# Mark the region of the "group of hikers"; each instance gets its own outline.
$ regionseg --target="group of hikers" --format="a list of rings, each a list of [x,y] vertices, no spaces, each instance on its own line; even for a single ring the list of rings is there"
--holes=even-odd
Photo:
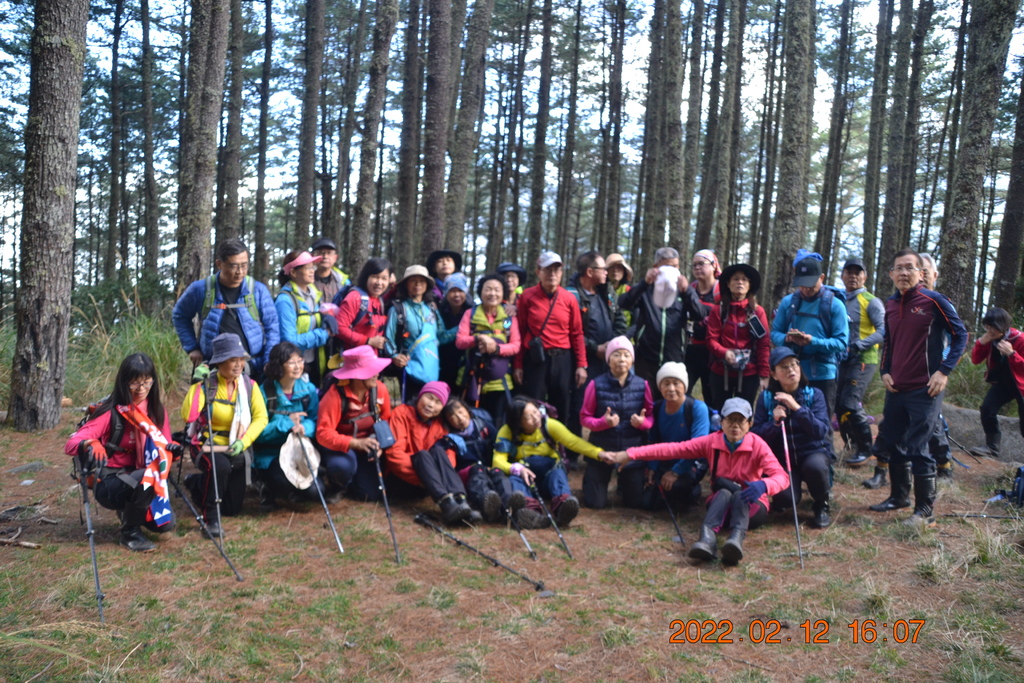
[[[469,283],[459,252],[440,250],[398,276],[385,258],[368,258],[353,281],[337,266],[338,248],[329,238],[284,255],[276,295],[248,274],[249,250],[235,238],[217,246],[215,274],[191,284],[174,306],[172,322],[195,370],[180,412],[187,430],[172,436],[156,368],[141,352],[124,358],[111,393],[67,441],[66,452],[96,477],[95,499],[120,514],[120,544],[139,552],[156,548],[142,529],[163,533],[175,527],[166,489],[169,464],[187,450],[197,470],[183,481],[208,536],[223,537],[221,516],[238,515],[248,489],[258,490],[260,510],[271,511],[282,501],[335,503],[344,496],[364,501],[431,496],[445,524],[509,521],[519,529],[569,526],[582,507],[605,508],[613,475],[621,506],[650,510],[707,506],[699,537],[688,549],[691,559],[740,562],[746,533],[766,521],[769,512],[798,506],[804,483],[812,500],[811,527],[828,528],[835,453],[833,430],[840,431],[851,467],[876,458],[869,489],[890,483],[890,495],[871,510],[914,509],[907,523],[933,526],[936,478],[953,476],[940,410],[946,381],[966,348],[968,333],[947,297],[933,290],[937,273],[933,259],[907,249],[897,253],[889,271],[896,292],[885,302],[865,290],[865,262],[853,257],[842,266],[843,289],[826,285],[822,256],[800,249],[793,263],[794,288],[770,319],[757,300],[762,275],[743,262],[722,268],[713,250],[697,250],[684,276],[676,249],[658,248],[650,268],[637,277],[622,255],[585,252],[563,288],[564,264],[559,254],[544,250],[536,263],[537,284],[526,288],[527,270],[509,262]],[[972,362],[988,364],[990,389],[981,411],[989,455],[1000,449],[997,410],[1013,399],[1024,409],[1024,341],[1005,310],[994,308],[983,317],[984,333],[974,344]],[[877,439],[861,402],[877,370],[887,391]],[[567,472],[583,469],[580,498],[573,494]],[[305,460],[293,457],[295,443],[306,443]],[[716,533],[729,534],[719,551]]]

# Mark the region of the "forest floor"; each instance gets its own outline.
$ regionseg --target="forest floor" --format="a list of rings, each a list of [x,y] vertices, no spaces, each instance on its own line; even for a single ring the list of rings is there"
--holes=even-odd
[[[251,495],[241,516],[225,519],[226,551],[246,580],[239,583],[178,498],[173,501],[179,528],[159,539],[157,552],[135,555],[117,545],[115,513],[93,506],[106,624],[98,622],[88,542],[79,521],[81,505],[62,446],[76,419],[69,411],[61,427],[42,434],[0,433],[0,510],[25,505],[16,518],[0,521],[0,538],[24,530],[18,540],[41,544],[39,549],[0,545],[0,681],[236,681],[766,681],[1024,681],[1024,524],[1020,520],[941,518],[937,529],[919,532],[897,523],[908,512],[877,514],[865,509],[887,494],[859,486],[871,469],[836,468],[832,528],[809,529],[809,499],[800,508],[805,568],[798,563],[792,514],[772,514],[768,525],[749,534],[741,565],[690,564],[666,514],[619,509],[584,510],[564,535],[576,559],[569,559],[552,530],[526,531],[539,559],[530,561],[516,532],[495,526],[453,528],[452,534],[544,584],[551,596],[412,521],[415,513],[434,510],[428,500],[392,506],[402,563],[396,565],[383,507],[345,500],[331,507],[346,553],[339,554],[320,507],[294,507],[259,515]],[[1004,504],[983,504],[996,488],[1008,488],[1008,464],[961,457],[971,469],[957,468],[955,483],[941,486],[937,513],[972,512],[1014,516]],[[686,539],[693,541],[701,516],[694,508],[678,518]],[[12,473],[13,468],[40,461],[41,470]],[[570,483],[578,490],[581,475],[573,472]],[[849,624],[859,621],[858,639]]]

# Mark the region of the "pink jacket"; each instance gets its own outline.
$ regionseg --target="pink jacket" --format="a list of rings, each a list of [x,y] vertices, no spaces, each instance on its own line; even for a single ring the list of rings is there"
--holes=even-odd
[[[471,332],[471,321],[473,313],[472,305],[462,316],[458,329],[455,342],[457,349],[465,350],[476,346],[475,336]],[[519,326],[514,318],[508,332],[508,343],[498,343],[498,357],[514,357],[519,351],[521,346]]]
[[[140,469],[146,466],[144,452],[145,440],[137,438],[136,429],[126,422],[123,436],[119,445],[122,450],[117,452],[108,452],[107,466],[114,468]],[[111,412],[107,411],[98,417],[87,422],[70,436],[65,446],[65,453],[70,456],[77,456],[80,442],[88,440],[96,440],[105,445],[110,431]],[[168,414],[165,410],[164,419],[159,425],[162,432],[167,441],[171,441],[171,432]],[[148,415],[147,401],[138,405],[139,410]]]
[[[724,477],[741,484],[760,479],[765,481],[767,493],[759,498],[759,502],[768,510],[770,497],[789,487],[789,477],[763,439],[752,432],[748,433],[733,453],[726,446],[722,431],[710,434],[679,443],[661,443],[627,449],[631,460],[670,459],[707,459],[712,473],[708,477]]]

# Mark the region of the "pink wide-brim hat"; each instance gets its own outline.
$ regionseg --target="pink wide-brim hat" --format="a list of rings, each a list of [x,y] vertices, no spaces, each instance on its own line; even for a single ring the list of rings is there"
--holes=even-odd
[[[363,345],[344,351],[342,355],[342,366],[331,373],[331,377],[339,380],[346,379],[353,379],[366,380],[376,376],[391,363],[390,359],[378,357],[373,348],[367,345]]]

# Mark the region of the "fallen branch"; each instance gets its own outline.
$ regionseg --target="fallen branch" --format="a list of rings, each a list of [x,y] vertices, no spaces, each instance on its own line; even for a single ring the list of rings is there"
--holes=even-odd
[[[25,541],[18,541],[16,540],[21,534],[23,530],[20,526],[14,533],[13,535],[8,538],[0,538],[0,545],[23,547],[33,549],[38,549],[42,547],[40,544],[33,543]]]

